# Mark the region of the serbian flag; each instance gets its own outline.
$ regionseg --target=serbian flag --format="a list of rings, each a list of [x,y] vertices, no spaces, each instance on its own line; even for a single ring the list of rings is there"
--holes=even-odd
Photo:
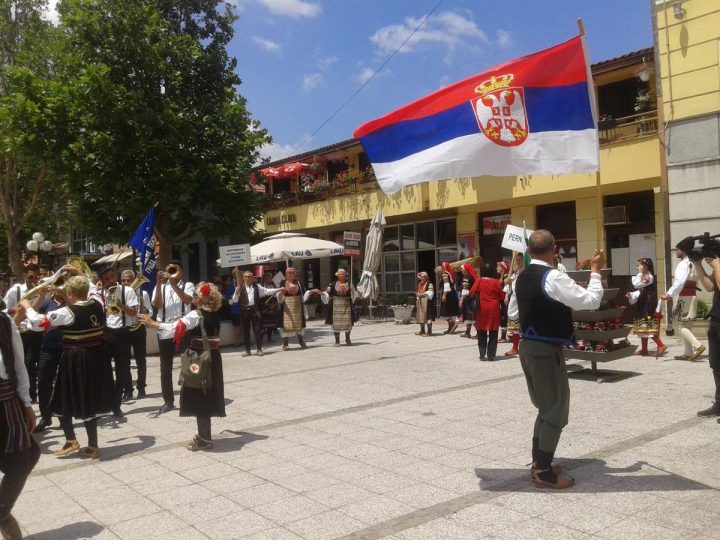
[[[511,61],[437,91],[356,129],[353,134],[362,144],[371,162],[380,187],[387,193],[394,193],[406,186],[430,181],[486,175],[513,176],[524,174],[555,175],[598,171],[599,148],[593,90],[582,35],[554,47]]]

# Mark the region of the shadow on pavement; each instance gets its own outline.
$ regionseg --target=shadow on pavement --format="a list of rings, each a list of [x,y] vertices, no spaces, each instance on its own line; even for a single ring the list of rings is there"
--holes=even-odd
[[[617,492],[642,492],[706,490],[718,491],[715,487],[678,475],[644,461],[638,461],[634,464],[623,468],[608,467],[603,459],[569,459],[557,462],[565,472],[576,478],[577,484],[569,490],[576,493]],[[531,485],[529,468],[507,469],[487,469],[475,468],[475,474],[480,480],[480,489],[486,491],[525,491]],[[598,490],[598,483],[603,486]]]
[[[137,452],[141,451],[154,446],[156,439],[154,436],[146,435],[139,435],[137,436],[124,438],[108,441],[109,444],[128,440],[137,439],[137,442],[122,444],[115,446],[101,448],[100,461],[109,461],[115,459]]]
[[[255,441],[268,439],[270,436],[257,434],[247,432],[230,430],[226,429],[221,431],[221,433],[229,433],[238,436],[219,439],[214,439],[214,447],[212,451],[214,453],[226,453],[238,451],[244,446]]]
[[[59,528],[33,534],[27,538],[35,540],[71,540],[91,538],[100,534],[105,528],[97,523],[86,521],[65,525]]]

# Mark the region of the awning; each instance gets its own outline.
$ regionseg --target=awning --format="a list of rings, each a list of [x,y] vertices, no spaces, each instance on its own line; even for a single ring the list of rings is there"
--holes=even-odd
[[[269,167],[259,170],[266,178],[271,179],[287,178],[289,177],[298,176],[302,171],[304,169],[309,167],[309,165],[304,163],[297,162],[293,163],[288,163],[278,167]]]
[[[96,267],[102,266],[102,265],[114,263],[117,260],[118,263],[128,258],[133,257],[133,250],[126,250],[121,253],[113,253],[102,257],[91,264],[91,266]]]

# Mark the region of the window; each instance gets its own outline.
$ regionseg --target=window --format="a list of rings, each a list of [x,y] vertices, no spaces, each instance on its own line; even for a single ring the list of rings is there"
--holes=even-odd
[[[417,248],[422,249],[432,247],[435,245],[435,222],[426,222],[417,224]]]
[[[398,227],[387,227],[384,232],[384,246],[383,251],[396,251],[400,249],[398,237]]]
[[[457,231],[456,226],[456,219],[451,220],[437,221],[438,235],[438,240],[437,244],[441,246],[446,245],[456,245],[456,235]]]

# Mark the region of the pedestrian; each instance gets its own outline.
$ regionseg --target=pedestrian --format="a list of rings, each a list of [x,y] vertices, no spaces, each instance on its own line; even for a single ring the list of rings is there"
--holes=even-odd
[[[35,426],[36,419],[31,404],[29,392],[29,379],[25,365],[21,338],[16,325],[6,313],[0,311],[0,470],[3,476],[0,486],[0,533],[3,539],[19,540],[23,537],[20,526],[11,513],[15,504],[40,456],[40,449],[30,434]]]
[[[219,312],[223,297],[216,285],[206,282],[200,282],[195,289],[192,303],[196,308],[172,323],[160,323],[145,315],[141,315],[141,322],[173,335],[173,340],[177,345],[184,339],[187,330],[189,347],[199,353],[203,352],[203,339],[200,324],[204,326],[210,351],[210,370],[212,383],[210,388],[190,388],[183,385],[180,390],[180,417],[196,417],[198,432],[186,446],[189,451],[206,451],[213,448],[211,425],[211,417],[225,417],[224,383],[222,361],[219,336],[221,320]]]
[[[643,327],[638,324],[649,318],[658,318],[657,287],[653,262],[648,258],[639,258],[636,267],[637,273],[632,278],[632,283],[636,290],[626,295],[631,304],[635,304],[636,308],[635,319],[636,323],[635,330],[641,341],[641,350],[634,354],[644,356],[648,355],[648,340],[650,336],[657,345],[656,357],[662,356],[667,353],[667,348],[662,341],[659,335],[659,325],[658,332],[649,336],[647,332],[643,332]]]
[[[459,306],[459,302],[457,293],[454,287],[454,273],[448,261],[441,264],[443,268],[442,279],[441,302],[441,315],[447,319],[448,325],[448,329],[443,333],[448,334],[453,334],[458,326]]]
[[[504,295],[500,281],[494,278],[478,275],[469,295],[478,295],[479,306],[475,313],[475,325],[478,337],[479,360],[484,361],[494,361],[496,358],[498,338],[498,332],[500,323],[501,303],[504,299]]]
[[[427,337],[432,335],[432,324],[435,318],[434,285],[429,281],[429,276],[427,272],[422,271],[417,274],[419,282],[416,295],[416,322],[419,324],[420,328],[416,335]]]
[[[708,275],[705,270],[702,261],[697,261],[695,264],[699,281],[707,291],[713,292],[713,297],[708,330],[708,334],[709,363],[712,370],[715,384],[714,401],[713,405],[707,409],[697,412],[698,416],[705,417],[720,416],[720,259],[712,257],[704,259],[713,271]]]
[[[676,257],[681,259],[674,270],[672,283],[665,294],[661,296],[662,300],[677,297],[684,302],[688,302],[689,308],[686,319],[693,321],[696,317],[697,304],[696,289],[696,280],[697,276],[693,262],[688,257],[689,253],[693,250],[695,241],[693,237],[687,237],[676,244]],[[681,333],[685,347],[683,354],[675,357],[676,359],[694,361],[705,351],[704,347],[688,328],[682,328]]]
[[[535,487],[563,489],[574,485],[574,479],[562,473],[559,467],[553,467],[552,463],[563,428],[568,424],[570,392],[563,347],[573,342],[573,330],[572,310],[594,310],[600,306],[603,293],[600,272],[605,262],[603,251],[597,250],[591,260],[591,273],[587,288],[581,287],[566,274],[554,268],[555,239],[549,231],[542,229],[533,232],[528,239],[528,248],[532,261],[517,278],[516,291],[519,309],[521,336],[519,354],[531,401],[538,411],[533,432],[531,478]]]

